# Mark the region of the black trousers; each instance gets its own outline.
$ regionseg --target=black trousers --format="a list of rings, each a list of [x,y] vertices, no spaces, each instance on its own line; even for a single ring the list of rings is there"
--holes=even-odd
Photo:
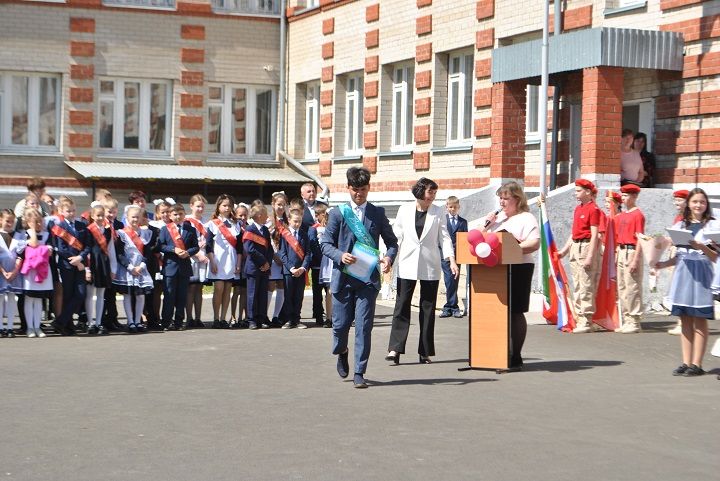
[[[398,278],[397,295],[388,350],[403,354],[405,353],[405,348],[410,326],[411,302],[417,280]],[[420,333],[417,353],[421,356],[435,356],[434,338],[435,310],[439,281],[420,280],[420,311],[419,315]]]
[[[283,322],[290,322],[295,325],[299,324],[301,316],[301,312],[304,295],[305,283],[305,276],[295,277],[291,275],[284,275],[284,300],[281,312],[280,317]]]
[[[163,326],[166,327],[173,323],[177,328],[181,327],[185,317],[185,312],[190,276],[183,276],[179,275],[173,276],[164,275],[163,280],[163,296],[161,317]]]
[[[73,315],[80,312],[81,307],[84,305],[86,294],[85,270],[79,271],[74,267],[70,269],[60,268],[60,275],[63,285],[63,304],[61,313],[57,321],[59,325],[67,329],[73,329]]]
[[[118,316],[117,306],[116,299],[116,290],[112,286],[105,289],[104,298],[104,311],[102,321],[103,326],[108,327],[109,325],[117,322]]]
[[[324,287],[320,283],[320,268],[311,268],[312,273],[311,278],[313,303],[312,316],[317,321],[323,321],[324,311],[323,299]]]

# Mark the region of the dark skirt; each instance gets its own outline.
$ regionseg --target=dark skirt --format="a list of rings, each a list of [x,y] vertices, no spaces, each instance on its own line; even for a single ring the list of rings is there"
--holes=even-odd
[[[23,293],[26,297],[45,299],[50,299],[53,295],[54,290],[24,290]]]
[[[529,263],[517,264],[509,265],[511,280],[510,290],[511,294],[510,308],[512,313],[524,313],[529,311],[529,306],[532,280],[534,269],[534,264]]]
[[[126,295],[131,295],[135,296],[142,295],[147,295],[152,294],[154,288],[150,287],[143,287],[123,285],[117,284],[113,284],[115,292]]]

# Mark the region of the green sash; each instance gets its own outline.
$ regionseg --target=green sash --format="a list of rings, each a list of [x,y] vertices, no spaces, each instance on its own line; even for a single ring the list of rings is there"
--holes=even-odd
[[[362,243],[377,249],[377,245],[365,226],[355,215],[351,207],[347,204],[341,204],[339,207],[341,213],[346,223],[358,241]]]

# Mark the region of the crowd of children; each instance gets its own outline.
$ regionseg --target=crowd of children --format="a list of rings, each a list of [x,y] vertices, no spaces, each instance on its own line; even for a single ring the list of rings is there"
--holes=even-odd
[[[63,196],[56,200],[44,193],[44,182],[35,178],[28,194],[13,210],[0,210],[0,336],[15,337],[14,319],[17,312],[23,332],[30,338],[45,337],[40,321],[53,319],[52,328],[61,335],[72,335],[82,331],[90,335],[106,335],[111,331],[180,330],[206,327],[201,318],[204,285],[212,285],[213,328],[306,328],[299,320],[308,275],[327,276],[318,282],[323,286],[328,317],[331,309],[327,288],[329,283],[327,263],[320,260],[319,235],[326,222],[327,204],[319,200],[309,207],[301,200],[289,201],[284,192],[273,193],[270,211],[259,199],[249,205],[236,203],[229,194],[219,195],[209,221],[203,218],[207,201],[200,193],[190,199],[188,216],[183,205],[169,198],[154,201],[154,212],[147,212],[145,194],[139,191],[131,193],[121,221],[117,219],[118,203],[107,190],[99,189],[90,209],[79,215],[73,199]],[[116,293],[122,294],[127,323],[124,327],[118,324]],[[312,226],[303,224],[303,213],[308,208],[314,209]],[[274,292],[275,300],[272,313],[268,314],[268,304]],[[322,319],[319,325],[332,326]]]

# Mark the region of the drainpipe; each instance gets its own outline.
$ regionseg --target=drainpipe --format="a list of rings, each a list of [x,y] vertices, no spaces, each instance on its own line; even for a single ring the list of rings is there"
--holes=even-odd
[[[281,0],[280,5],[280,65],[278,107],[278,146],[276,150],[282,153],[286,148],[286,134],[285,130],[286,110],[286,61],[287,39],[286,0]]]
[[[330,191],[328,186],[324,183],[320,177],[312,172],[299,162],[284,151],[279,151],[279,155],[286,160],[286,162],[294,167],[299,172],[313,180],[321,190],[320,196],[330,199],[329,198]]]
[[[550,179],[550,190],[554,190],[557,186],[557,172],[558,150],[559,122],[559,114],[560,98],[562,94],[563,80],[558,78],[554,89],[552,113],[553,121],[551,143],[551,156]],[[560,0],[554,0],[554,36],[560,35],[562,31],[562,6]]]

